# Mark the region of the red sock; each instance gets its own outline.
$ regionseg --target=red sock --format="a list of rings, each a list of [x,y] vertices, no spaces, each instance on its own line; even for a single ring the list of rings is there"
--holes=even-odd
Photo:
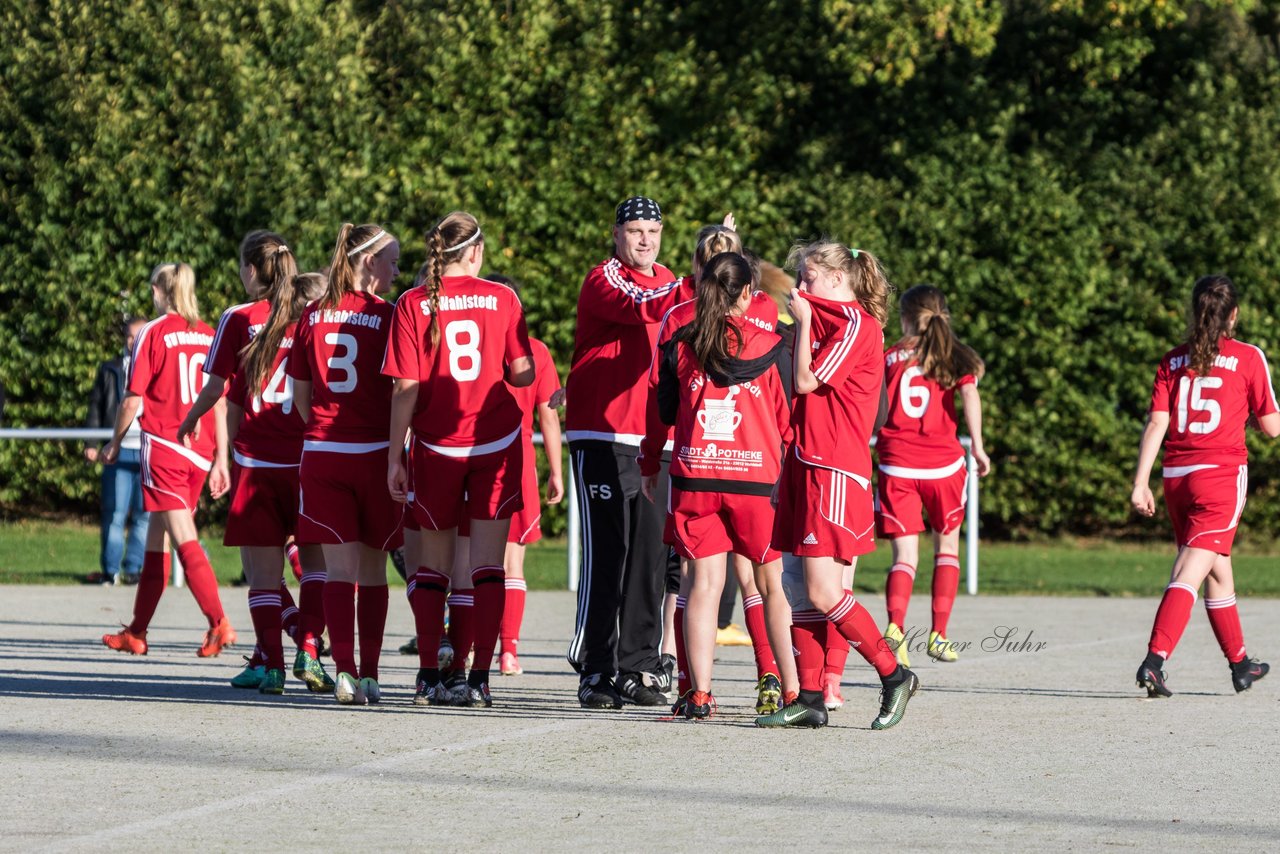
[[[957,593],[960,571],[960,564],[957,556],[937,554],[934,560],[934,573],[932,583],[932,630],[943,637],[947,637],[947,627]]]
[[[452,592],[448,597],[449,617],[448,637],[454,650],[453,664],[451,670],[465,672],[467,655],[471,652],[474,636],[473,620],[474,606],[473,589]]]
[[[136,635],[145,635],[161,597],[170,580],[171,559],[169,552],[158,552],[146,551],[135,597],[134,618],[128,628],[130,632]]]
[[[849,642],[838,632],[828,632],[826,642],[824,646],[824,674],[839,677],[843,676],[851,649]]]
[[[817,610],[798,610],[793,612],[791,632],[792,640],[795,649],[796,663],[800,689],[806,691],[821,692],[825,658],[824,649],[829,632],[826,618]]]
[[[260,647],[255,643],[254,648],[247,662],[247,667],[254,667],[265,666],[265,658]]]
[[[197,540],[191,540],[178,546],[178,555],[183,565],[187,584],[200,609],[208,621],[210,627],[217,625],[225,616],[218,592],[217,581],[204,550]]]
[[[267,668],[284,670],[283,650],[281,639],[282,599],[279,589],[250,589],[248,593],[249,610],[257,640],[257,647],[261,652],[264,664]]]
[[[486,566],[473,569],[471,575],[474,587],[474,657],[471,671],[485,673],[490,669],[502,622],[505,603],[505,569],[501,566]]]
[[[767,673],[777,675],[778,667],[768,639],[765,620],[763,600],[759,593],[743,599],[744,617],[747,630],[751,638],[757,671],[757,679],[761,678]]]
[[[910,564],[898,562],[891,567],[887,578],[886,589],[887,610],[889,622],[896,624],[900,628],[904,628],[906,615],[916,575],[916,568]]]
[[[283,632],[296,642],[301,620],[301,613],[286,583],[282,577],[279,591],[281,602],[281,627]]]
[[[305,651],[314,658],[319,658],[319,639],[325,629],[324,598],[324,589],[327,576],[325,571],[312,569],[304,571],[299,588],[299,602],[300,614],[299,631],[295,638],[298,648]]]
[[[1232,595],[1219,599],[1204,599],[1206,612],[1216,638],[1224,655],[1231,664],[1240,663],[1246,656],[1246,652],[1242,629],[1236,603],[1236,595]]]
[[[384,638],[389,599],[389,591],[386,585],[366,585],[359,588],[356,606],[359,637],[360,661],[360,677],[377,680],[380,656]]]
[[[419,668],[434,670],[438,668],[438,652],[444,625],[444,610],[449,582],[449,577],[424,566],[418,568],[413,580],[414,587],[411,603],[415,621],[419,655]]]
[[[677,596],[674,615],[674,629],[677,664],[677,695],[682,697],[692,689],[692,685],[685,642],[685,614],[687,602],[686,597]]]
[[[294,575],[296,581],[301,582],[304,573],[296,543],[290,543],[285,550],[286,556]]]
[[[500,637],[501,641],[501,653],[517,654],[519,637],[523,616],[527,591],[526,581],[522,578],[507,578],[504,583],[505,599]]]
[[[1170,657],[1187,625],[1197,594],[1191,586],[1180,582],[1171,582],[1167,587],[1157,611],[1149,644],[1149,651],[1165,659]]]
[[[876,670],[879,675],[888,676],[895,672],[898,665],[895,655],[884,640],[878,627],[866,609],[856,601],[850,592],[845,591],[842,598],[826,615],[842,636],[852,643],[857,650]]]
[[[358,674],[355,659],[355,584],[348,582],[326,581],[323,592],[324,612],[330,635],[331,655],[336,673],[347,673],[354,677]]]

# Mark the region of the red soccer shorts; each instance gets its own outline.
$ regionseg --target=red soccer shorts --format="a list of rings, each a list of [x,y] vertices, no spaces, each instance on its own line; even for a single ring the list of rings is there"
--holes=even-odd
[[[509,445],[496,451],[474,456],[455,456],[442,454],[416,439],[412,455],[414,491],[413,512],[420,526],[429,530],[446,530],[458,527],[461,518],[488,520],[508,519],[522,507],[522,445],[517,436]]]
[[[190,449],[145,433],[142,437],[140,457],[143,489],[144,509],[149,512],[185,509],[194,513],[211,464]]]
[[[920,478],[888,473],[881,469],[878,480],[876,516],[877,531],[880,536],[891,538],[922,533],[926,529],[921,511],[927,512],[930,529],[944,534],[958,530],[964,520],[967,492],[967,473],[962,460],[959,469],[942,478]]]
[[[375,549],[388,551],[402,546],[401,520],[404,506],[392,499],[386,483],[386,452],[384,448],[360,453],[345,453],[329,450],[304,450],[299,471],[300,489],[297,530],[298,541],[311,544],[335,544],[359,542]]]
[[[844,563],[852,563],[856,557],[874,551],[874,511],[871,491],[849,475],[830,469],[809,465],[789,457],[784,464],[772,540],[773,548],[800,556],[833,557]]]
[[[768,496],[747,495],[717,492],[687,491],[672,487],[672,519],[675,550],[684,558],[695,559],[722,555],[731,551],[744,556],[757,563],[767,563],[780,557],[780,553],[771,547],[770,542],[775,514]]]
[[[1197,547],[1229,557],[1241,514],[1246,503],[1247,465],[1221,465],[1187,472],[1188,467],[1164,469],[1164,496],[1178,545]]]
[[[223,545],[231,547],[283,547],[289,537],[296,532],[298,514],[299,470],[298,466],[255,466],[235,463],[232,472],[231,502],[229,507]]]

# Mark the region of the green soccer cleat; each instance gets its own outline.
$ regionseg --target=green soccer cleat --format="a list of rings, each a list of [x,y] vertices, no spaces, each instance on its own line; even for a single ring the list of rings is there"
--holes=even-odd
[[[256,666],[247,663],[243,670],[230,680],[231,687],[239,689],[258,689],[266,673],[266,668],[260,665]],[[244,661],[249,662],[249,658],[245,656]]]
[[[334,691],[335,682],[326,672],[318,659],[312,656],[304,650],[298,650],[293,667],[294,676],[305,683],[309,691],[316,693],[330,693]]]
[[[880,713],[871,724],[871,730],[886,730],[898,724],[904,715],[907,704],[919,688],[919,681],[913,672],[899,666],[898,673],[902,676],[893,682],[886,681],[888,677],[882,678],[883,687],[881,693],[882,703]]]
[[[759,679],[757,686],[757,702],[755,708],[758,715],[763,716],[772,714],[782,708],[782,691],[779,677],[772,673],[767,673]]]
[[[260,694],[271,694],[278,695],[283,694],[285,678],[284,673],[281,669],[274,668],[266,670],[258,689]]]
[[[819,728],[827,725],[828,717],[825,709],[814,708],[794,699],[791,703],[768,715],[764,715],[756,718],[755,725],[764,728]]]
[[[895,653],[898,663],[905,667],[910,667],[906,641],[903,630],[897,624],[890,622],[886,628],[883,636],[888,645]]]
[[[939,662],[954,662],[958,660],[958,655],[955,650],[953,644],[937,632],[931,632],[927,649],[928,655]]]

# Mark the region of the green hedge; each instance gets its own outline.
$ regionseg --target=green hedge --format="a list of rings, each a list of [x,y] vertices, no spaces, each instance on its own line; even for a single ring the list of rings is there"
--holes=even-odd
[[[9,424],[76,425],[97,363],[114,350],[113,320],[148,308],[146,277],[154,262],[179,258],[195,265],[206,317],[240,297],[234,249],[245,230],[268,225],[290,237],[305,268],[325,264],[339,221],[380,221],[403,237],[406,272],[422,261],[422,231],[443,212],[464,207],[479,216],[490,239],[490,265],[524,280],[530,324],[567,370],[578,283],[606,252],[613,204],[634,192],[658,197],[667,213],[665,262],[685,267],[694,229],[732,209],[754,250],[779,261],[791,243],[823,233],[878,252],[900,286],[929,280],[948,292],[960,331],[989,361],[983,388],[995,474],[983,483],[983,523],[990,534],[1157,532],[1161,523],[1136,523],[1127,511],[1128,480],[1155,359],[1180,336],[1189,286],[1197,274],[1222,269],[1237,278],[1245,304],[1242,334],[1280,358],[1274,229],[1280,213],[1280,2],[909,2],[761,2],[731,12],[706,0],[472,2],[204,2],[21,0],[0,10],[0,377],[10,392]],[[0,444],[0,505],[7,514],[92,510],[97,481],[68,446]],[[1255,500],[1245,519],[1262,533],[1280,528],[1275,450],[1254,450]]]

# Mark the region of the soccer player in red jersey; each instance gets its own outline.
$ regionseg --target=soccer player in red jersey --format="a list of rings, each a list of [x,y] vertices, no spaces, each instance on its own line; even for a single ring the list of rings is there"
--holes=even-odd
[[[700,275],[695,319],[678,330],[662,350],[656,397],[663,422],[675,425],[670,502],[676,551],[692,563],[684,629],[693,689],[682,701],[686,718],[706,719],[716,707],[710,691],[718,605],[726,574],[725,552],[748,555],[759,572],[767,567],[780,573],[780,555],[769,544],[774,512],[769,500],[778,480],[784,443],[790,439],[790,412],[778,366],[784,345],[778,336],[751,323],[746,317],[752,302],[755,277],[748,261],[738,253],[721,253],[710,259]],[[641,467],[645,496],[652,501],[659,476],[657,454],[642,452]],[[666,431],[646,438],[644,447],[654,447]]]
[[[415,704],[492,706],[489,672],[500,629],[505,597],[503,558],[512,515],[522,507],[522,412],[508,385],[522,387],[534,383],[534,365],[520,301],[511,288],[476,277],[484,261],[484,237],[473,215],[456,211],[443,218],[426,235],[428,253],[421,284],[400,296],[382,370],[394,382],[385,488],[396,501],[408,503],[420,528],[415,590],[420,669],[416,681]],[[470,521],[469,555],[474,594],[474,660],[466,684],[452,688],[441,682],[437,662],[449,568],[453,565],[456,530],[463,513]],[[406,467],[402,441],[412,426],[411,476]],[[455,663],[465,662],[466,651],[455,646]]]
[[[1269,672],[1269,664],[1248,658],[1237,608],[1230,553],[1247,492],[1246,424],[1252,416],[1267,437],[1280,437],[1280,416],[1266,358],[1259,348],[1232,338],[1239,312],[1235,287],[1225,274],[1201,277],[1193,287],[1190,330],[1186,342],[1165,354],[1157,370],[1147,422],[1141,441],[1131,503],[1140,515],[1154,516],[1155,504],[1148,480],[1163,440],[1164,493],[1178,548],[1170,579],[1156,614],[1146,657],[1137,671],[1136,681],[1152,697],[1171,697],[1163,667],[1187,626],[1201,584],[1205,584],[1205,606],[1211,627],[1230,668],[1234,689],[1241,693]]]
[[[379,702],[378,668],[388,606],[386,552],[401,545],[401,509],[387,493],[380,464],[387,451],[391,382],[379,372],[395,307],[378,296],[398,274],[399,242],[379,225],[342,225],[329,267],[327,290],[322,298],[306,307],[297,325],[292,357],[288,359],[286,373],[294,382],[294,407],[306,423],[299,475],[300,485],[298,541],[321,544],[327,575],[323,593],[325,621],[329,628],[332,658],[336,671],[335,699],[343,705]],[[359,627],[360,666],[355,661],[356,623]]]
[[[798,288],[792,292],[791,311],[797,326],[794,353],[795,401],[792,420],[795,437],[784,464],[772,545],[801,557],[809,601],[826,616],[826,622],[809,622],[807,614],[793,613],[793,634],[801,692],[796,701],[756,721],[761,726],[823,726],[827,721],[821,689],[824,633],[834,627],[877,670],[883,684],[881,712],[872,722],[872,730],[897,725],[918,685],[918,677],[898,663],[869,612],[843,587],[842,566],[855,566],[858,556],[874,550],[870,444],[884,376],[882,327],[888,313],[887,298],[889,286],[878,261],[872,254],[833,242],[822,241],[794,248],[788,260],[797,270]]]
[[[153,301],[161,316],[144,326],[135,340],[126,395],[118,410],[114,437],[102,451],[104,463],[114,462],[123,436],[142,405],[142,463],[144,507],[162,522],[149,528],[142,574],[136,595],[133,621],[118,633],[105,635],[102,640],[109,648],[134,654],[147,653],[146,631],[170,577],[168,539],[175,543],[186,574],[187,584],[210,625],[197,655],[214,657],[237,637],[222,608],[215,575],[200,544],[193,516],[202,486],[208,476],[211,497],[218,498],[228,490],[225,406],[222,402],[203,420],[201,435],[184,444],[177,436],[178,427],[202,388],[201,368],[207,357],[214,331],[199,319],[194,272],[188,264],[172,263],[159,265],[150,276]]]
[[[903,627],[918,563],[918,535],[925,530],[921,509],[927,512],[935,549],[932,589],[932,625],[926,649],[930,657],[947,663],[959,658],[947,638],[947,626],[959,583],[959,534],[966,502],[968,477],[964,452],[958,440],[955,398],[959,396],[969,432],[979,477],[988,474],[991,464],[983,446],[981,405],[977,385],[984,371],[982,359],[954,335],[944,294],[935,287],[920,284],[906,291],[899,302],[903,337],[884,354],[889,406],[887,421],[879,432],[876,450],[879,461],[876,520],[879,534],[891,540],[893,559],[886,586],[889,625],[884,633],[902,665],[910,667]]]

